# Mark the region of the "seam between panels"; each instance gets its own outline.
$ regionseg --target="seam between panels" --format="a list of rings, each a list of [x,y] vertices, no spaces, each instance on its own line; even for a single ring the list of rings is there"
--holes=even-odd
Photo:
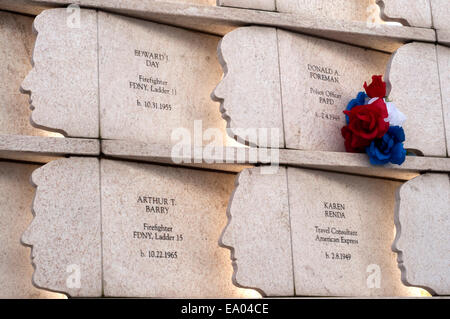
[[[291,218],[291,212],[290,199],[289,201],[290,195],[289,186],[288,169],[290,169],[286,166],[284,166],[286,176],[285,178],[286,182],[287,198],[288,209],[289,223],[290,238],[291,248],[291,256],[292,272],[292,276],[293,282],[292,284],[294,296],[296,296],[295,274],[294,256],[293,245],[293,239],[292,241],[293,236]]]
[[[433,2],[432,0],[428,0],[427,2],[429,7],[431,19],[431,28],[435,30],[436,31],[435,25],[434,24],[433,7],[432,2]],[[437,42],[437,38],[436,36],[436,40]],[[437,32],[436,33],[437,35]]]
[[[102,134],[101,129],[101,111],[100,98],[101,100],[100,93],[100,38],[99,34],[100,30],[99,23],[99,17],[100,11],[96,10],[97,31],[97,52],[96,57],[97,55],[97,104],[98,124],[98,137],[101,141]]]
[[[98,159],[99,177],[99,183],[98,181],[99,189],[99,197],[100,215],[99,213],[100,221],[100,241],[101,253],[100,251],[101,261],[101,292],[103,298],[105,296],[104,291],[104,260],[103,251],[104,253],[103,240],[104,236],[103,235],[103,219],[102,198],[102,161],[99,157]]]
[[[445,149],[445,153],[448,157],[449,153],[448,144],[450,141],[447,140],[447,129],[450,129],[450,127],[446,127],[445,113],[444,110],[444,103],[442,91],[443,89],[441,79],[439,58],[439,54],[438,52],[439,46],[435,44],[434,48],[436,57],[436,63],[438,79],[440,97],[441,113],[444,132],[443,131],[445,146],[444,144]]]
[[[97,107],[98,117],[98,136],[100,147],[100,153],[98,158],[99,176],[99,189],[100,223],[100,244],[101,250],[100,254],[101,258],[101,293],[102,297],[105,296],[104,287],[104,259],[103,252],[104,254],[103,231],[103,220],[102,197],[102,161],[101,156],[102,150],[101,131],[100,96],[100,58],[99,19],[99,12],[100,11],[96,10],[97,32],[97,81],[98,85],[97,90],[98,109]]]
[[[279,37],[278,35],[279,31],[277,27],[275,30],[276,34],[277,58],[279,84],[280,96],[281,116],[282,122],[283,146],[278,148],[287,148],[286,141],[285,123],[284,118],[283,98],[282,81],[281,67],[280,56]]]

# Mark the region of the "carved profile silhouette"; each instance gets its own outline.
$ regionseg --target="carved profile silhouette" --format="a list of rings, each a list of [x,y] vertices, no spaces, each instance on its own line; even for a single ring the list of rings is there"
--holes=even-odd
[[[401,277],[391,245],[394,238],[394,217],[395,191],[402,183],[387,180],[289,167],[280,169],[277,175],[262,175],[259,168],[247,169],[240,173],[228,210],[228,224],[221,235],[220,244],[231,250],[231,258],[234,270],[232,281],[238,286],[256,289],[264,296],[407,296],[420,295],[421,289],[405,287],[401,281]]]
[[[79,10],[80,18],[80,25],[73,25],[70,21],[71,16],[64,8],[46,10],[36,17],[33,24],[34,31],[38,33],[33,52],[32,62],[33,68],[22,83],[22,91],[30,94],[30,102],[32,111],[31,122],[33,126],[51,131],[55,131],[71,137],[98,137],[98,69],[97,46],[97,14],[95,10]]]
[[[220,38],[212,35],[100,11],[81,9],[72,14],[64,9],[45,10],[35,19],[34,28],[38,33],[33,55],[34,67],[22,83],[22,90],[29,93],[33,110],[31,120],[34,126],[60,132],[71,137],[99,138],[99,129],[103,139],[128,140],[165,145],[172,145],[172,133],[189,132],[191,141],[198,128],[197,120],[201,120],[201,134],[209,128],[213,130],[213,141],[221,146],[229,144],[225,131],[225,124],[216,110],[217,106],[210,98],[210,94],[222,74],[216,55],[217,44]],[[71,20],[74,14],[80,14],[78,25]],[[184,136],[173,139],[190,142]],[[187,75],[180,78],[179,74]]]
[[[381,18],[385,21],[389,21],[401,23],[402,25],[409,26],[421,27],[426,28],[431,28],[432,24],[431,17],[431,8],[429,0],[418,0],[414,2],[414,7],[409,7],[410,1],[408,0],[371,0],[377,3],[381,9],[380,14]]]
[[[280,83],[279,71],[273,64],[277,57],[276,36],[276,30],[272,28],[257,27],[239,28],[229,33],[223,37],[219,44],[218,57],[224,71],[224,76],[211,95],[214,100],[221,102],[220,110],[223,118],[227,121],[227,130],[229,135],[244,144],[265,147],[259,143],[257,137],[250,134],[246,137],[242,131],[248,128],[278,128],[281,134],[278,140],[267,146],[284,147],[284,142],[282,121]],[[257,90],[251,89],[252,84],[256,79],[257,74]]]
[[[256,289],[263,295],[272,296],[287,296],[294,295],[292,262],[290,256],[291,245],[289,219],[289,211],[287,198],[286,171],[285,167],[281,167],[275,175],[259,175],[256,179],[257,170],[246,169],[239,174],[236,183],[236,187],[229,204],[227,212],[228,218],[228,224],[224,229],[220,241],[221,245],[230,249],[232,263],[234,270],[232,280],[234,285]],[[264,209],[260,206],[255,207],[258,196],[267,196],[264,200]]]
[[[442,104],[443,100],[441,94],[437,55],[437,51],[440,46],[425,43],[413,42],[402,46],[392,55],[386,69],[385,79],[387,83],[389,99],[393,101],[396,105],[407,117],[404,127],[407,138],[405,142],[405,147],[413,150],[420,155],[446,157],[445,135],[444,122],[442,111]],[[423,105],[429,106],[424,110]]]
[[[0,193],[2,194],[0,214],[0,293],[0,299],[21,298],[59,298],[63,297],[62,295],[40,290],[33,286],[30,280],[33,273],[33,268],[29,261],[29,250],[20,244],[20,238],[24,230],[31,221],[32,217],[29,210],[32,204],[34,190],[29,181],[31,173],[39,166],[35,164],[27,164],[19,162],[0,161]]]
[[[22,243],[31,247],[31,260],[35,269],[32,280],[34,286],[52,291],[66,293],[74,297],[78,296],[91,297],[100,296],[102,292],[101,279],[101,259],[100,214],[100,195],[98,187],[99,171],[98,159],[90,158],[73,158],[53,161],[46,165],[34,171],[32,175],[32,183],[37,189],[32,208],[34,217],[21,239]]]
[[[110,160],[100,160],[92,158],[67,158],[51,162],[33,172],[31,181],[37,186],[33,205],[34,219],[22,236],[22,243],[32,247],[31,259],[34,267],[33,284],[37,287],[66,294],[75,297],[191,297],[260,297],[257,292],[236,287],[231,281],[232,268],[228,261],[228,252],[219,247],[218,240],[221,232],[226,223],[226,205],[234,184],[234,175],[226,173],[208,172],[198,170]]]
[[[32,46],[35,40],[35,36],[32,32],[33,17],[13,13],[5,11],[0,11],[0,20],[2,23],[0,30],[0,42],[2,46],[2,58],[0,61],[0,77],[2,84],[0,87],[0,133],[11,135],[35,135],[42,136],[57,135],[45,131],[39,130],[31,126],[29,122],[29,118],[31,113],[28,107],[28,97],[19,93],[20,85],[23,79],[31,68],[30,58],[32,53]]]
[[[450,177],[446,174],[433,174],[429,173],[415,178],[405,183],[399,190],[397,194],[397,204],[395,216],[395,223],[397,232],[392,248],[398,255],[398,265],[402,274],[402,281],[409,286],[422,287],[433,294],[444,295],[450,295],[450,182]]]
[[[239,142],[247,142],[253,146],[317,150],[340,151],[344,149],[340,130],[345,124],[342,111],[358,87],[373,74],[381,74],[389,58],[387,54],[358,48],[347,45],[268,27],[241,27],[224,36],[219,45],[219,60],[224,71],[224,77],[212,94],[213,99],[221,102],[221,110],[230,132]],[[252,128],[260,129],[275,128],[280,131],[280,140],[263,146],[258,140],[242,136],[241,132]],[[314,72],[311,68],[331,70],[336,77],[336,81],[332,82],[311,79],[311,75],[318,75],[320,71]],[[336,120],[330,121],[317,117],[325,111],[336,116]],[[322,95],[328,104],[318,102]],[[325,92],[336,97],[325,99]],[[351,77],[348,70],[352,67]],[[359,72],[353,72],[356,66]]]
[[[392,87],[389,97],[407,117],[404,127],[406,136],[405,148],[416,150],[427,156],[445,156],[445,137],[442,113],[442,102],[436,53],[436,45],[427,43],[411,43],[403,45],[392,55],[373,50],[367,50],[354,46],[277,29],[264,27],[242,27],[229,33],[220,41],[218,53],[225,75],[212,94],[213,99],[221,102],[221,111],[229,129],[230,135],[240,142],[263,147],[279,147],[291,149],[327,151],[345,151],[341,130],[345,123],[343,111],[358,92],[363,90],[363,82],[370,82],[372,75],[386,73],[385,80]],[[277,128],[281,131],[279,145],[261,145],[258,140],[241,134],[251,128]],[[423,108],[424,103],[430,107]]]

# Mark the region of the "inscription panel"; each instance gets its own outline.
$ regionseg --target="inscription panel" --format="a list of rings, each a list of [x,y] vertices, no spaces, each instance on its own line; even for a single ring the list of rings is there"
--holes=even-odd
[[[362,49],[352,46],[278,30],[279,54],[285,134],[287,148],[332,151],[345,151],[343,140],[340,132],[345,123],[345,117],[342,112],[346,107],[349,101],[355,97],[359,91],[364,91],[362,84],[366,81],[370,82],[371,76],[377,74],[383,74],[390,55],[370,50]]]
[[[402,184],[398,182],[332,173],[288,168],[288,179],[295,285],[296,295],[361,296],[411,296],[420,293],[416,288],[408,288],[401,283],[401,274],[396,261],[396,254],[390,249],[395,236],[394,221],[395,191]]]
[[[233,270],[228,251],[220,248],[218,243],[221,232],[227,222],[226,211],[228,200],[233,190],[235,175],[161,166],[102,160],[102,213],[103,227],[104,291],[106,296],[186,297],[241,297],[258,296],[256,292],[235,287],[231,280]]]
[[[123,139],[150,142],[158,144],[170,145],[172,128],[186,128],[192,133],[195,127],[194,120],[202,120],[202,129],[217,128],[226,136],[225,131],[226,124],[222,120],[219,110],[219,104],[211,101],[210,95],[222,74],[216,55],[219,38],[217,37],[158,24],[99,12],[100,88],[101,137],[109,139]],[[219,141],[220,146],[226,142]]]

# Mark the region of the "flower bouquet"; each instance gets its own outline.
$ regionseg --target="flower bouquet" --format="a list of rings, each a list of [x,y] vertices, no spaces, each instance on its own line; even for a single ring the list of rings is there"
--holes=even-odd
[[[406,153],[403,144],[405,140],[405,134],[402,126],[407,117],[397,109],[393,103],[386,98],[386,84],[382,79],[381,75],[372,76],[372,82],[369,86],[365,81],[364,86],[365,92],[359,92],[356,98],[350,101],[344,113],[346,117],[346,124],[341,131],[345,141],[345,148],[347,152],[367,152],[371,164],[376,165],[383,165],[389,163],[401,165],[405,161]]]

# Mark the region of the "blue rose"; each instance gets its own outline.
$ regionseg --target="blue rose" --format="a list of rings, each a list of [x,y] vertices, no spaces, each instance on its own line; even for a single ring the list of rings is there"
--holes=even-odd
[[[366,149],[367,154],[369,155],[371,165],[383,165],[392,162],[390,163],[401,165],[405,161],[406,157],[406,151],[403,146],[403,142],[405,141],[405,134],[403,128],[399,126],[391,126],[386,134],[380,139],[375,139]]]
[[[367,97],[368,98],[367,94],[363,92],[359,92],[356,98],[357,99],[352,99],[348,104],[346,110],[349,111],[353,108],[360,105],[365,105],[365,101]],[[347,114],[346,116],[346,120],[347,126],[349,123],[349,118]]]

